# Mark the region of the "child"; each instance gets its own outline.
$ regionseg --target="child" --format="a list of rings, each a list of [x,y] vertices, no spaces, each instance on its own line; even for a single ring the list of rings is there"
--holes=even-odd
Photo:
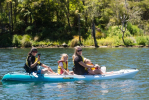
[[[64,54],[61,55],[61,60],[58,61],[58,74],[60,75],[64,74],[62,75],[68,75],[73,74],[73,72],[68,70],[68,55],[64,53]]]
[[[95,70],[98,69],[99,69],[98,75],[100,72],[100,74],[104,74],[105,72],[105,68],[104,66],[104,71],[102,70],[102,66],[101,68],[98,64],[95,64],[95,65],[88,59],[84,59],[85,64],[89,65],[93,65],[96,67],[92,68],[89,68],[87,69],[89,73],[89,74],[94,75],[96,74]]]

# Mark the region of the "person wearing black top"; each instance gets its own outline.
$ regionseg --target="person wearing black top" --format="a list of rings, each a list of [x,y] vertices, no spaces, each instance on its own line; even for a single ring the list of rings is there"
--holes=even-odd
[[[26,62],[24,68],[28,74],[29,73],[36,72],[38,74],[42,74],[46,73],[51,74],[55,74],[57,73],[53,72],[53,70],[48,66],[40,62],[40,56],[39,54],[37,59],[35,56],[37,55],[37,48],[35,48],[33,47],[29,53],[27,57]],[[39,70],[37,68],[38,64],[39,65],[43,67],[45,68],[41,70]]]
[[[94,65],[86,65],[84,62],[84,57],[82,55],[82,51],[81,47],[77,46],[76,48],[75,46],[75,51],[73,56],[72,59],[73,57],[74,66],[73,70],[75,74],[80,75],[88,75],[89,73],[88,68],[94,68]]]

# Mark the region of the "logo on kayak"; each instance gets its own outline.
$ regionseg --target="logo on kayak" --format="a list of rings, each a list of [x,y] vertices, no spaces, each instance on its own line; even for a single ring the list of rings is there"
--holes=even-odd
[[[63,77],[63,79],[75,79],[72,77]]]

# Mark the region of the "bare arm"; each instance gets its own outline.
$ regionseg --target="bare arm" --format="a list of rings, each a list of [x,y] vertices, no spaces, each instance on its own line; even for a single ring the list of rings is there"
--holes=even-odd
[[[45,68],[49,68],[50,67],[44,64],[41,64],[41,66]]]
[[[50,67],[44,64],[41,65],[41,66],[48,69],[50,71],[55,73]]]
[[[94,68],[94,65],[87,65],[81,61],[80,60],[79,64],[84,67],[87,68]]]
[[[60,66],[64,73],[65,71],[67,75],[68,74],[69,76],[69,73],[65,70],[63,66]]]
[[[39,60],[40,62],[40,58],[38,56],[38,60],[34,63],[29,66],[32,68],[34,68],[37,64]],[[31,57],[29,60],[31,61]]]

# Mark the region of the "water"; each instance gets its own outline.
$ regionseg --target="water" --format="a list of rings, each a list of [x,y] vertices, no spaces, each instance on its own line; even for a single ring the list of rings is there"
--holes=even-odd
[[[56,83],[44,82],[6,82],[4,83],[0,82],[0,99],[7,100],[5,99],[17,100],[21,99],[26,100],[34,100],[32,99],[39,100],[60,100],[81,99],[89,99],[98,100],[96,99],[105,100],[109,99],[128,100],[148,100],[149,96],[149,57],[149,52],[148,54],[149,48],[100,48],[96,49],[92,48],[83,48],[83,56],[90,59],[94,64],[96,63],[102,66],[106,66],[107,67],[107,71],[118,70],[128,68],[135,68],[139,69],[139,71],[133,79],[123,79],[125,80],[119,79],[106,80],[98,81],[100,80],[88,81],[63,82]],[[23,66],[25,62],[26,56],[30,49],[0,49],[0,80],[2,79],[3,75],[9,72],[22,72],[24,71]],[[67,53],[69,57],[69,69],[70,71],[73,65],[72,58],[72,57],[74,50],[71,48],[50,48],[48,49],[38,49],[38,50],[41,54],[41,62],[49,66],[55,71],[57,71],[57,62],[60,58],[60,54],[65,53]]]

